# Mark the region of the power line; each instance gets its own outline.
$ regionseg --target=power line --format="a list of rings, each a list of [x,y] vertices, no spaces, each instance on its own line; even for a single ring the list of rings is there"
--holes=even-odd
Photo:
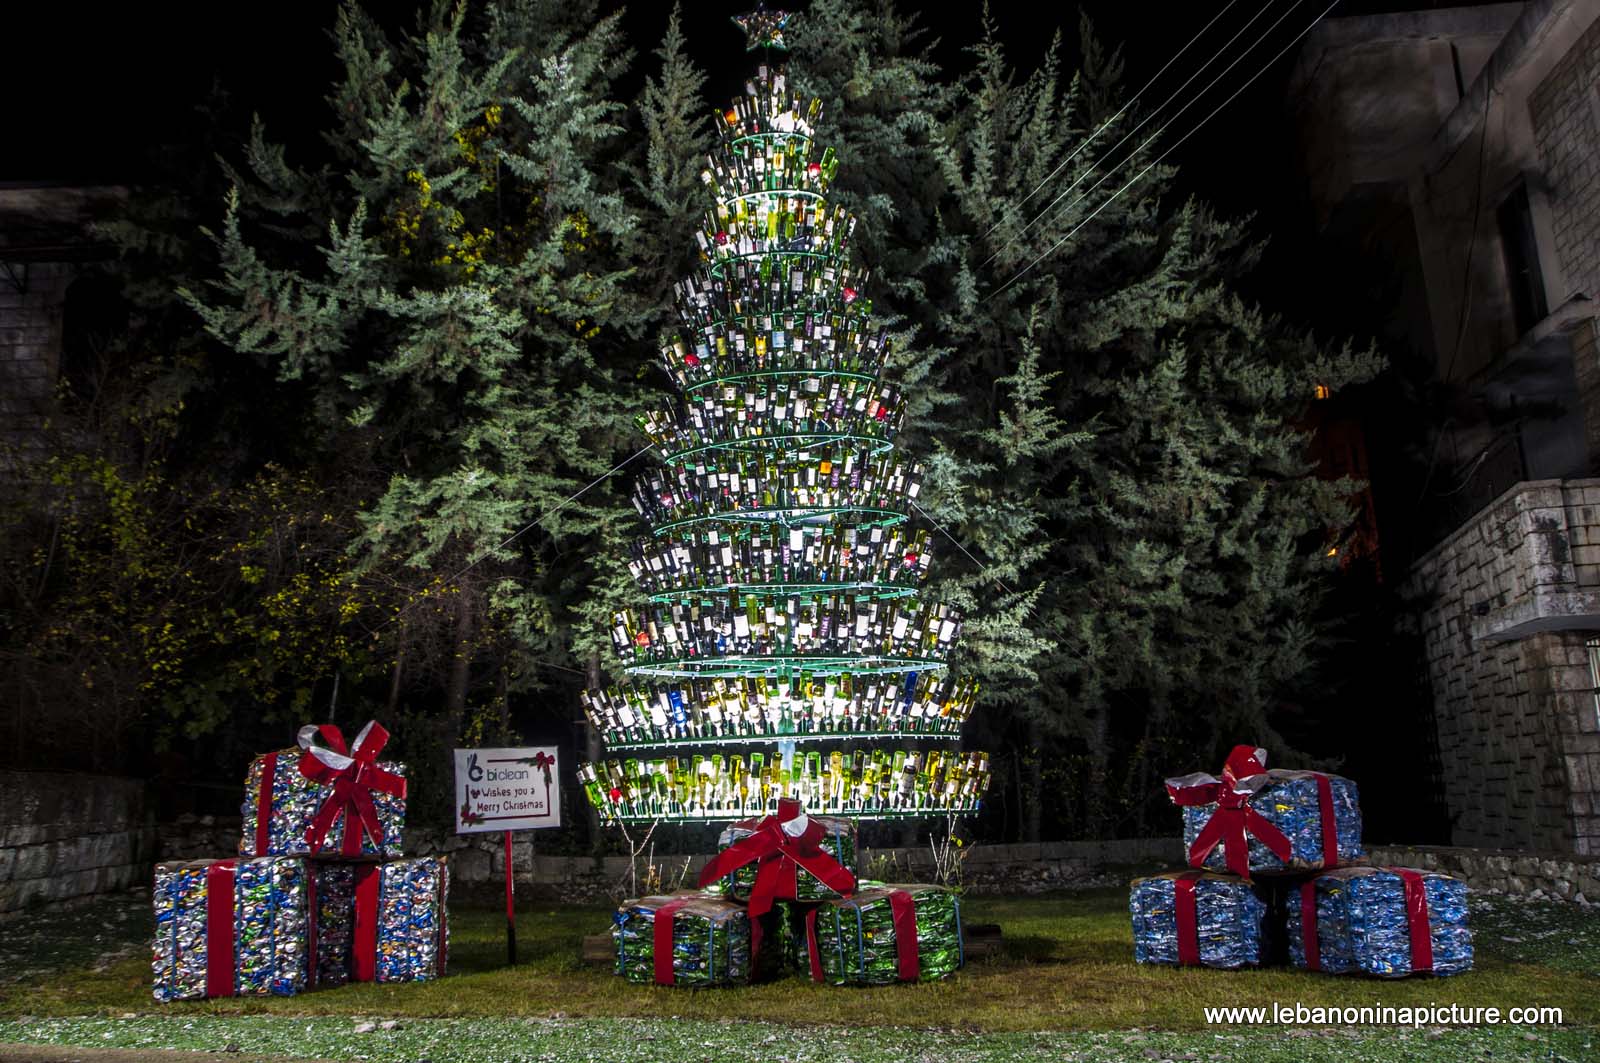
[[[1238,0],[1229,1],[1187,42],[1109,119],[1097,129],[1060,163],[1020,201],[1019,206],[1027,202],[1051,181],[1080,153],[1092,144],[1097,137],[1116,122],[1169,68],[1235,4]],[[983,235],[987,238],[1001,223],[997,222]]]
[[[1156,130],[1146,142],[1140,146],[1139,150],[1142,150],[1152,144],[1191,106],[1196,102],[1225,76],[1246,56],[1257,46],[1261,44],[1282,21],[1304,0],[1295,0],[1295,2],[1268,27],[1258,38],[1244,49],[1236,58],[1220,71],[1197,93],[1193,96],[1174,114]],[[1136,157],[1136,152],[1130,154],[1114,166],[1104,174],[1088,189],[1080,194],[1072,202],[1068,204],[1066,209],[1069,211],[1085,200],[1097,189],[1108,180],[1130,160]],[[1018,234],[1019,236],[1026,232],[1032,225],[1044,217],[1044,215],[1054,208],[1055,204],[1069,192],[1073,186],[1074,188],[1078,182],[1074,182],[1074,185],[1065,190],[1049,205],[1027,226]],[[1272,0],[1268,0],[1268,4],[1261,9],[1250,21],[1246,23],[1244,27],[1241,27],[1240,34],[1246,29],[1262,14],[1269,8]],[[1198,129],[1200,125],[1203,125],[1205,121],[1209,119],[1212,115],[1209,115],[1189,131],[1191,134]],[[1133,179],[1135,181],[1156,164],[1153,163]],[[1031,269],[1033,265],[1037,263],[1037,259],[1026,267],[1021,272],[1024,273]],[[1141,122],[1139,126],[1136,126],[1134,130],[1131,130],[1128,136],[1132,136],[1133,133],[1143,126],[1144,122]],[[1121,191],[1125,190],[1127,186],[1123,186],[1125,187],[1105,202],[1108,203],[1119,195]],[[999,254],[998,250],[995,255],[991,255],[989,260],[986,260],[986,264]],[[1177,144],[1182,144],[1182,139],[1187,139],[1187,135],[1172,146],[1176,148]],[[1009,281],[998,290],[1003,290],[1007,286],[1012,282]],[[1152,112],[1152,115],[1146,117],[1145,121],[1148,121],[1150,117],[1153,117],[1156,112]],[[1236,33],[1235,37],[1228,42],[1231,45],[1234,39],[1240,35]],[[1126,135],[1121,142],[1120,140],[1118,146],[1127,140]],[[1255,78],[1252,78],[1244,84],[1247,86]],[[1228,100],[1224,101],[1224,105],[1234,97],[1230,96]],[[1163,106],[1173,98],[1169,97],[1168,101],[1164,101]],[[1014,280],[1021,276],[1020,272],[1017,276],[1011,279]],[[1189,83],[1185,81],[1185,85],[1180,87],[1179,91]],[[1195,77],[1201,72],[1197,71]],[[1044,254],[1048,255],[1050,252],[1048,251]],[[1256,77],[1261,71],[1258,70]],[[1170,153],[1171,148],[1167,149]],[[1158,157],[1157,162],[1161,161]],[[1211,112],[1214,115],[1216,111]],[[1166,153],[1163,153],[1163,159]],[[1092,218],[1094,214],[1089,215]],[[1075,228],[1073,232],[1078,231]],[[1193,77],[1188,80],[1192,81]],[[1087,177],[1087,173],[1083,176]],[[1134,182],[1130,181],[1130,185]],[[1174,96],[1177,95],[1175,91]],[[1054,247],[1050,249],[1053,251]],[[1204,66],[1200,69],[1203,70]],[[1237,92],[1233,95],[1236,96]]]
[[[1472,271],[1481,213],[1490,108],[1495,94],[1493,82],[1493,62],[1485,65],[1485,83],[1484,106],[1480,121],[1480,140],[1476,171],[1471,232],[1468,242],[1462,281],[1461,311],[1451,354],[1441,378],[1441,385],[1448,385],[1463,344],[1466,329],[1470,319],[1472,292]],[[1438,461],[1440,445],[1450,425],[1451,418],[1446,420],[1433,440],[1421,488],[1413,509],[1413,515],[1419,512],[1427,496]]]
[[[651,443],[637,451],[553,507],[543,512],[534,520],[489,549],[484,551],[462,568],[441,582],[447,585],[453,583],[490,556],[506,547],[528,532],[540,526],[547,519],[566,507],[596,486],[618,472],[655,447],[656,443]],[[398,618],[398,613],[373,630],[373,636]]]
[[[913,500],[907,499],[915,510],[933,524],[935,528],[960,550],[982,573],[986,566],[980,561],[936,519]],[[990,576],[994,583],[1007,593],[1013,593],[1009,587],[996,577]]]
[[[1263,7],[1236,31],[1213,55],[1206,59],[1196,71],[1192,74],[1181,84],[1163,101],[1148,114],[1136,125],[1119,139],[1106,154],[1107,157],[1114,156],[1117,150],[1131,138],[1164,108],[1169,104],[1208,67],[1239,39],[1252,24],[1272,6],[1273,0],[1267,0]],[[1094,166],[1092,164],[1065,189],[1058,195],[1044,208],[1028,222],[1024,225],[1022,229],[986,259],[979,267],[985,266],[999,256],[1005,249],[1009,247],[1018,239],[1025,234],[1047,214],[1054,208],[1057,203],[1087,178],[1094,170]],[[1160,132],[1165,130],[1168,125],[1180,115],[1224,75],[1246,54],[1256,46],[1252,44],[1231,64],[1220,73],[1194,97],[1187,103],[1164,125],[1159,129],[1155,135],[1159,136]],[[1096,188],[1123,164],[1120,163],[1115,166],[1092,187],[1077,200],[1071,205],[1074,205]],[[1072,157],[1075,157],[1089,142],[1093,140],[1093,135],[1086,142],[1073,152],[1066,161],[1070,161]],[[1237,0],[1229,0],[1229,4],[1211,21],[1213,22]],[[1270,33],[1272,28],[1276,28],[1276,22],[1270,27],[1266,33]],[[1296,0],[1295,5],[1291,6],[1290,11],[1302,1]],[[1289,13],[1286,11],[1284,16],[1280,16],[1279,22]],[[1266,35],[1265,33],[1261,39],[1264,40]],[[1100,130],[1097,130],[1095,135],[1097,136]],[[1027,198],[1031,198],[1032,194],[1031,192]],[[1209,28],[1210,24],[1209,22],[1206,28]],[[1101,126],[1103,130],[1107,126]],[[1118,116],[1123,112],[1119,111]],[[1111,121],[1116,121],[1114,117]],[[1174,56],[1174,61],[1177,57],[1178,56]],[[1171,60],[1167,65],[1170,66]],[[1167,67],[1163,67],[1163,72],[1166,68]],[[1259,39],[1256,44],[1260,43]],[[1065,160],[1062,165],[1066,164]],[[1189,47],[1185,44],[1185,48]],[[1110,122],[1106,124],[1109,126]]]
[[[1160,163],[1231,102],[1323,19],[1341,0],[1334,0],[1319,15],[1248,79],[1226,99],[1203,118],[1192,128],[1169,146],[1154,160],[1101,204],[1068,233],[989,295],[985,297],[985,301],[993,298],[1008,288],[1038,264],[1058,249],[1109,205],[1140,180],[1143,176]],[[1153,141],[1167,126],[1163,126],[1151,139]],[[1268,35],[1276,26],[1276,22],[1267,31]],[[1290,12],[1285,12],[1285,16],[1280,16],[1279,23]],[[1229,69],[1239,61],[1236,59]],[[1301,0],[1297,0],[1296,7]],[[1266,33],[1261,39],[1265,39]]]

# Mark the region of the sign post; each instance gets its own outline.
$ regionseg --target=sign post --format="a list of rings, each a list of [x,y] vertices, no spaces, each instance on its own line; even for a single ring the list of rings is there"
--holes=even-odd
[[[504,833],[504,843],[506,874],[505,879],[507,930],[507,945],[508,965],[516,966],[516,941],[514,903],[514,879],[512,871],[513,852],[512,847],[512,831],[507,829]]]
[[[560,827],[560,790],[556,748],[552,747],[455,749],[456,833],[504,832],[504,847],[508,963],[515,966],[516,958],[512,831]]]

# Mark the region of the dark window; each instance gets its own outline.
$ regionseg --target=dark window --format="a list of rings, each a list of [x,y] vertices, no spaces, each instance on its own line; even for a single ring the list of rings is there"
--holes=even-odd
[[[117,286],[106,276],[90,272],[73,281],[66,291],[63,311],[60,374],[72,397],[83,402],[93,401],[105,373],[108,350],[119,330],[126,327],[127,315],[120,302]]]
[[[1546,316],[1548,311],[1526,184],[1520,183],[1515,189],[1496,210],[1517,335],[1524,335]]]

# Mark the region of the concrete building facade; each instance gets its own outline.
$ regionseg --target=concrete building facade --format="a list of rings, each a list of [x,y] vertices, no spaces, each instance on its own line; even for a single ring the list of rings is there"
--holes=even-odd
[[[1528,2],[1327,20],[1309,35],[1290,83],[1301,161],[1320,232],[1360,249],[1376,267],[1391,270],[1403,345],[1430,367],[1434,384],[1456,405],[1433,439],[1425,484],[1441,534],[1401,578],[1420,628],[1453,844],[1600,854],[1600,478],[1600,303],[1600,0],[1534,0]]]

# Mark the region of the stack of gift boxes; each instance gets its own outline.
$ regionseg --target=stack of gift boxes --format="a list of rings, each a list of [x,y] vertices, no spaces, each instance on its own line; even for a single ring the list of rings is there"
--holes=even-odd
[[[1138,879],[1131,884],[1130,908],[1137,962],[1234,968],[1286,962],[1309,971],[1394,977],[1418,974],[1451,975],[1471,969],[1473,953],[1467,921],[1466,884],[1432,871],[1369,866],[1362,850],[1360,806],[1356,784],[1342,777],[1307,771],[1267,770],[1265,750],[1239,745],[1229,757],[1220,779],[1203,773],[1167,780],[1168,793],[1184,814],[1184,840],[1190,869]]]
[[[298,748],[255,757],[247,773],[242,835],[237,858],[158,864],[155,875],[154,995],[159,1002],[253,994],[287,995],[353,981],[399,982],[431,979],[444,973],[448,936],[446,913],[448,873],[443,857],[401,857],[406,795],[404,765],[377,759],[389,736],[379,724],[369,723],[349,747],[333,725],[302,728]]]
[[[721,834],[718,856],[700,873],[700,889],[625,901],[613,918],[616,972],[631,981],[679,986],[737,985],[790,972],[832,985],[873,985],[943,978],[961,966],[964,958],[958,896],[940,886],[874,884],[856,878],[857,833],[854,821],[802,814],[798,801],[782,800],[775,815],[736,823]]]

